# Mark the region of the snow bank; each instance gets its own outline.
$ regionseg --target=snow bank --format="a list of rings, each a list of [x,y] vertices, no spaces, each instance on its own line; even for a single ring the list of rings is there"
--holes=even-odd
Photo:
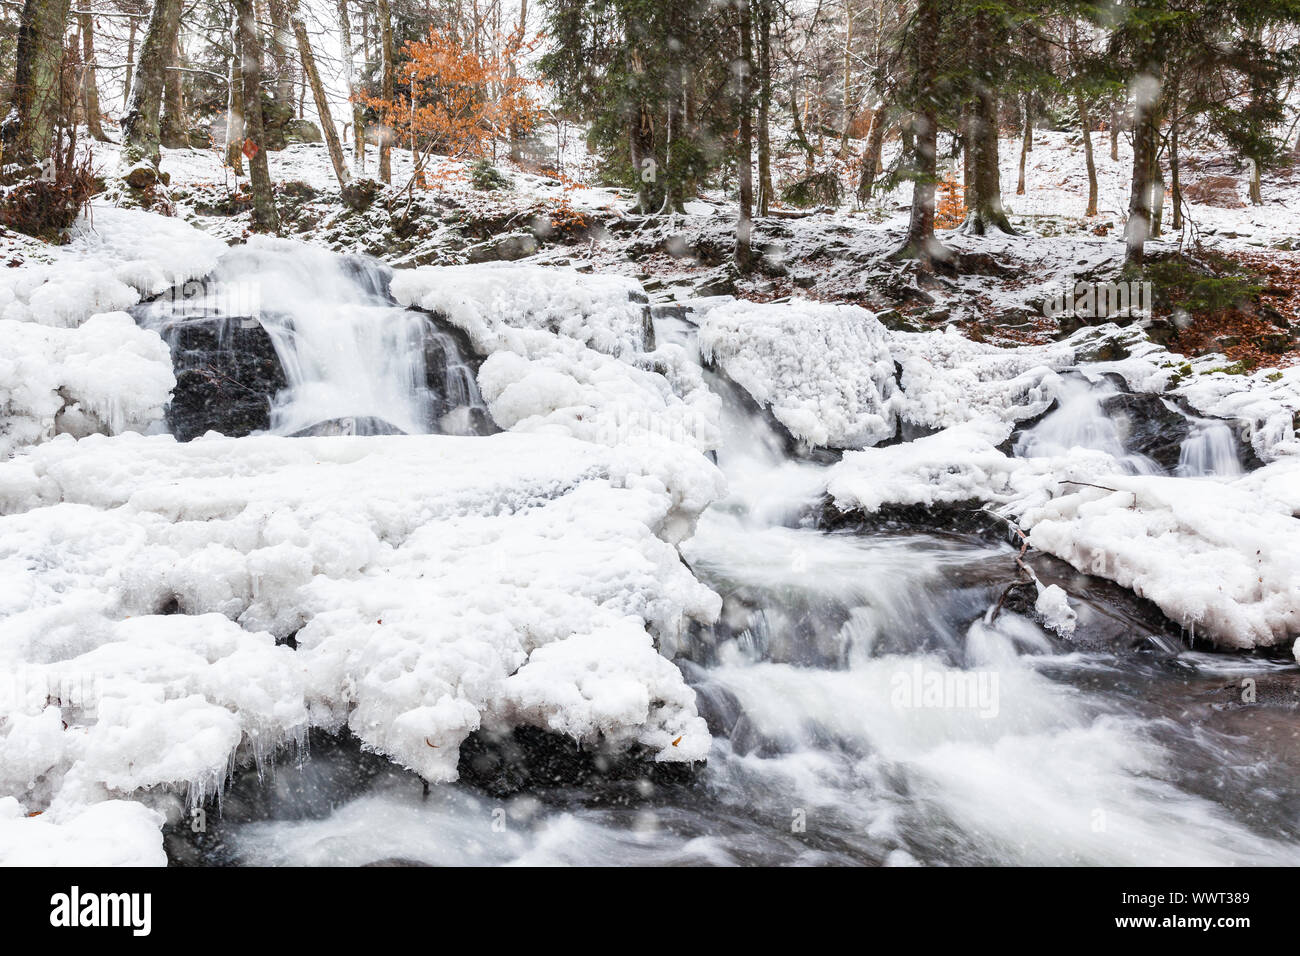
[[[90,216],[79,219],[66,246],[50,248],[51,263],[30,266],[0,276],[0,318],[28,321],[50,326],[75,327],[94,314],[124,309],[146,298],[212,272],[226,244],[179,220],[146,212],[95,205]]]
[[[1286,503],[1260,493],[1260,480],[1248,478],[1229,483],[1149,476],[1116,475],[1103,482],[1112,490],[1079,486],[1021,515],[1032,545],[1069,561],[1076,569],[1108,578],[1154,602],[1171,620],[1219,645],[1241,648],[1275,645],[1300,634],[1300,522]],[[1269,467],[1285,467],[1292,483],[1297,477],[1296,469],[1286,462]]]
[[[11,797],[0,797],[0,866],[51,867],[166,866],[167,861],[160,829],[164,821],[162,815],[138,803],[129,801],[107,801],[70,813],[59,815],[52,813],[29,817],[19,803]]]
[[[992,417],[1012,423],[1042,414],[1059,392],[1059,378],[1054,371],[1074,364],[1075,350],[1065,343],[1009,349],[971,341],[950,328],[923,333],[890,332],[890,349],[902,369],[894,402],[898,418],[919,429],[940,429],[981,418]]]
[[[958,426],[910,442],[846,453],[828,472],[827,491],[837,509],[844,512],[877,513],[885,504],[933,507],[975,501],[1005,504],[1015,494],[1011,481],[1019,463],[995,447],[1009,437],[1011,426],[995,421],[983,420]]]
[[[816,446],[850,448],[873,444],[894,435],[896,425],[891,400],[895,390],[894,365],[885,330],[871,313],[857,307],[798,300],[778,305],[735,301],[707,310],[699,320],[699,348],[705,361],[713,362],[779,420],[797,439]]]
[[[1075,350],[1063,344],[1009,350],[968,340],[951,329],[924,333],[887,331],[871,313],[856,307],[796,300],[778,304],[731,302],[706,310],[700,320],[699,343],[705,358],[714,362],[803,442],[834,448],[860,448],[894,437],[899,422],[916,430],[933,430],[988,416],[1015,422],[1038,415],[1049,407],[1059,383],[1055,370],[1072,364]]]
[[[80,436],[96,432],[119,433],[126,430],[143,430],[161,419],[175,381],[168,347],[155,332],[140,329],[126,312],[96,315],[77,328],[60,328],[0,318],[0,459],[20,448],[63,433]]]
[[[392,293],[400,304],[419,307],[442,314],[468,334],[480,355],[503,349],[525,351],[527,338],[517,335],[518,330],[543,330],[573,339],[597,351],[626,358],[648,349],[649,317],[642,288],[635,280],[618,276],[584,274],[569,270],[491,264],[399,270],[392,279]]]
[[[235,753],[258,757],[312,725],[350,728],[368,745],[432,780],[455,779],[459,743],[482,724],[535,724],[590,742],[639,747],[663,762],[702,759],[711,741],[687,685],[668,659],[690,619],[711,621],[720,610],[717,596],[697,582],[659,532],[672,527],[685,500],[703,508],[710,493],[681,485],[700,474],[649,462],[650,456],[557,436],[505,433],[485,439],[446,436],[292,439],[269,436],[176,443],[170,436],[57,439],[0,468],[0,666],[43,692],[13,695],[0,712],[0,784],[29,809],[64,814],[153,787],[187,790],[193,800],[220,784]],[[47,709],[45,687],[88,675],[90,691]]]

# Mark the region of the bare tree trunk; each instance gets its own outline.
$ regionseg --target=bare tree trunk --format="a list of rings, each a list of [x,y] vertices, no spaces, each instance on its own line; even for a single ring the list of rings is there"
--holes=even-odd
[[[519,162],[522,156],[521,149],[524,138],[524,131],[517,122],[512,122],[509,129],[510,145],[510,157],[512,161]],[[520,0],[520,12],[516,31],[521,43],[526,37],[528,6],[527,0]],[[512,56],[509,65],[509,77],[512,82],[517,78],[517,56]],[[498,4],[498,17],[500,8]]]
[[[962,233],[970,235],[984,235],[994,232],[1014,234],[1001,199],[998,129],[998,98],[993,88],[984,85],[979,92],[977,101],[978,107],[971,116],[971,165],[974,187],[973,196],[968,194],[968,214],[961,227]]]
[[[758,59],[759,81],[757,142],[758,146],[758,196],[757,200],[758,216],[763,217],[768,215],[770,203],[773,197],[773,187],[771,169],[771,144],[770,117],[772,92],[771,32],[772,14],[772,0],[757,0],[758,22]]]
[[[1173,230],[1181,230],[1183,226],[1182,197],[1179,145],[1179,126],[1177,112],[1177,104],[1175,101],[1174,116],[1170,124],[1170,172],[1171,202],[1173,209],[1172,226]]]
[[[1082,92],[1076,89],[1075,97],[1082,133],[1089,190],[1085,217],[1091,217],[1097,215],[1098,195],[1098,186],[1096,168],[1091,137],[1091,121],[1086,102]]]
[[[1144,245],[1150,233],[1152,217],[1152,181],[1151,176],[1156,148],[1156,132],[1154,126],[1154,105],[1139,101],[1135,108],[1133,120],[1134,157],[1128,220],[1125,227],[1126,266],[1141,266],[1144,260]]]
[[[228,105],[226,131],[226,162],[233,170],[236,176],[244,176],[242,147],[245,134],[243,112],[242,46],[237,14],[232,9],[230,22],[231,56],[228,80]]]
[[[381,94],[384,101],[389,104],[393,103],[395,92],[395,73],[393,40],[391,14],[388,0],[377,0],[377,12],[381,34],[382,76]],[[383,130],[380,146],[379,167],[379,179],[386,184],[391,183],[391,147],[393,135],[391,130]]]
[[[160,123],[160,137],[162,145],[170,149],[183,148],[189,145],[184,112],[184,74],[177,68],[181,66],[179,32],[174,39],[169,57],[164,81],[163,112]]]
[[[741,72],[738,98],[739,126],[738,173],[739,185],[739,203],[735,247],[735,260],[737,268],[744,274],[753,269],[752,231],[753,188],[752,147],[752,114],[751,91],[753,66],[752,19],[748,0],[741,0],[738,21]]]
[[[807,137],[799,105],[800,92],[798,85],[798,76],[791,80],[790,103],[792,118],[792,133],[795,144],[804,151],[806,171],[810,174],[813,166],[813,148]]]
[[[860,205],[869,201],[873,194],[875,180],[881,170],[884,133],[887,125],[887,112],[883,104],[878,104],[874,111],[866,148],[864,153],[857,192],[858,201]]]
[[[643,215],[652,212],[652,202],[649,186],[658,181],[658,171],[656,165],[652,119],[649,111],[645,104],[640,104],[631,119],[629,131],[629,142],[630,156],[637,184],[637,211]]]
[[[938,134],[937,93],[939,64],[940,0],[918,0],[913,38],[918,75],[917,107],[912,119],[914,137],[912,170],[913,176],[913,190],[908,231],[902,247],[891,256],[897,259],[916,259],[922,270],[930,271],[936,259],[947,258],[947,251],[939,243],[934,233],[937,141]]]
[[[272,26],[270,31],[268,44],[271,61],[275,69],[275,81],[276,98],[279,103],[291,107],[295,97],[295,81],[292,57],[289,51],[291,27],[287,0],[267,0],[266,7]]]
[[[88,11],[77,13],[82,42],[83,61],[82,98],[88,130],[92,138],[101,142],[110,142],[102,127],[101,112],[97,83],[96,61],[95,57],[93,15]]]
[[[1113,162],[1118,162],[1119,157],[1118,153],[1119,131],[1119,112],[1115,104],[1112,102],[1110,113],[1109,135],[1110,139],[1110,157]]]
[[[123,146],[120,163],[125,174],[142,162],[157,169],[160,158],[160,115],[167,63],[178,30],[183,0],[157,0],[152,13],[140,51],[135,73],[131,100],[123,119]]]
[[[29,164],[42,161],[50,155],[62,92],[63,41],[70,5],[69,0],[26,0],[20,17],[16,56],[17,63],[9,116],[0,125],[4,164]]]
[[[673,61],[669,66],[669,95],[667,111],[666,168],[664,172],[664,197],[660,212],[671,215],[682,211],[684,207],[685,152],[683,142],[686,130],[685,105],[685,75],[680,61]]]
[[[340,186],[345,186],[351,180],[351,175],[347,167],[337,130],[330,112],[327,96],[316,68],[305,25],[301,19],[293,19],[292,26],[296,39],[304,73],[311,87],[316,108],[333,167]]]
[[[1032,109],[1032,97],[1029,93],[1023,97],[1023,121],[1024,133],[1022,143],[1022,148],[1019,161],[1019,173],[1016,192],[1018,196],[1026,193],[1026,173],[1027,155],[1032,149],[1033,130]]]
[[[843,121],[842,134],[842,146],[847,147],[851,131],[853,118],[852,87],[852,55],[851,48],[853,37],[853,0],[845,0],[846,26],[843,53],[843,79],[842,102]]]
[[[343,50],[344,66],[347,72],[348,95],[351,102],[354,143],[354,158],[359,172],[364,173],[365,167],[365,130],[362,106],[357,99],[354,85],[355,69],[352,30],[346,0],[338,0],[337,6]]]
[[[137,27],[137,21],[135,17],[130,17],[128,27],[128,41],[125,70],[123,97],[123,110],[129,105],[132,88],[132,82],[135,66]]]
[[[1158,101],[1154,108],[1151,121],[1154,141],[1151,154],[1151,224],[1147,238],[1159,237],[1162,233],[1165,190],[1163,171],[1160,161],[1160,140],[1159,133],[1163,120],[1163,109]]]
[[[278,231],[279,224],[269,172],[269,164],[265,147],[260,92],[262,65],[262,50],[252,0],[233,0],[239,27],[241,54],[240,58],[242,87],[244,94],[244,123],[251,154],[249,161],[254,223],[260,229],[270,232]]]

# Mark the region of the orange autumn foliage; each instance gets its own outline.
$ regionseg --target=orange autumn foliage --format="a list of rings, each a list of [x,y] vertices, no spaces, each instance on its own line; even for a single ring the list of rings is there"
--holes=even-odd
[[[946,179],[939,183],[937,188],[938,196],[935,212],[935,228],[946,229],[955,228],[961,225],[965,218],[966,208],[964,197],[964,187],[957,181],[955,172]]]
[[[409,83],[409,91],[400,93],[391,101],[367,93],[358,94],[361,101],[378,113],[381,123],[392,131],[394,145],[413,145],[417,183],[428,188],[446,180],[446,171],[425,171],[429,156],[441,154],[453,160],[484,156],[497,139],[526,132],[535,126],[542,112],[530,94],[537,82],[520,76],[512,66],[522,61],[538,41],[526,41],[519,30],[500,38],[494,51],[477,53],[446,34],[431,29],[427,40],[408,43],[396,70],[397,81]]]

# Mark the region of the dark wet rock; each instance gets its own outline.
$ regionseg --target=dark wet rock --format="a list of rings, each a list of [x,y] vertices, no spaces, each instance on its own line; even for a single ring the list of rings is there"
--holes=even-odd
[[[512,729],[479,729],[460,745],[458,771],[461,782],[502,798],[526,790],[533,793],[551,788],[577,786],[599,788],[600,798],[617,800],[628,795],[628,789],[619,784],[632,784],[631,793],[635,794],[635,784],[644,781],[662,785],[688,782],[701,764],[655,762],[651,755],[638,747],[616,753],[599,746],[585,746],[569,737],[532,727],[521,727]]]
[[[1173,346],[1178,340],[1180,329],[1172,320],[1165,318],[1151,319],[1146,328],[1146,334],[1149,340],[1156,344],[1167,347]]]
[[[143,190],[155,186],[160,180],[159,170],[147,162],[140,162],[130,168],[123,178],[127,185],[134,189]]]
[[[168,428],[179,441],[188,441],[212,430],[234,438],[269,428],[272,398],[288,384],[269,332],[254,318],[181,319],[164,327],[161,334],[170,346],[177,382],[166,416]]]
[[[1293,671],[1266,671],[1216,686],[1214,694],[1217,706],[1287,710],[1293,711],[1300,710],[1300,673]]]
[[[833,464],[841,459],[843,451],[810,445],[797,439],[773,414],[768,406],[759,404],[745,389],[736,383],[714,363],[705,363],[710,386],[715,392],[726,393],[731,401],[742,407],[749,418],[762,421],[770,432],[781,440],[784,454],[788,457],[825,464]]]
[[[902,314],[896,309],[884,309],[875,313],[876,319],[888,329],[893,331],[914,332],[926,331],[926,326],[914,316]]]
[[[1251,343],[1261,350],[1271,354],[1282,354],[1288,352],[1293,344],[1293,336],[1290,332],[1279,331],[1260,333],[1251,336]]]
[[[530,233],[512,233],[485,242],[470,246],[465,251],[468,263],[480,263],[498,261],[515,261],[535,254],[539,247],[537,239]]]
[[[728,263],[708,273],[693,285],[693,294],[698,297],[705,297],[725,295],[734,295],[737,290],[737,283],[739,275],[734,265]]]
[[[1125,448],[1131,452],[1147,456],[1170,472],[1178,465],[1183,442],[1191,432],[1191,424],[1184,415],[1168,406],[1159,396],[1148,393],[1120,393],[1102,399],[1101,408],[1115,423]]]
[[[1257,305],[1255,311],[1257,316],[1279,328],[1285,330],[1290,330],[1293,324],[1287,319],[1285,315],[1276,309],[1266,304]]]
[[[932,506],[887,503],[875,512],[841,511],[827,495],[811,515],[816,528],[827,531],[862,533],[893,532],[935,532],[948,534],[977,535],[988,539],[1001,540],[1006,538],[1009,526],[1005,520],[987,510],[983,502],[975,499]]]
[[[368,293],[396,304],[391,293],[391,282],[394,272],[392,268],[384,263],[369,257],[356,255],[342,255],[340,259],[340,264],[344,271]]]
[[[650,306],[651,320],[666,319],[675,319],[690,322],[695,309],[688,304],[679,302],[671,303],[657,304]]]
[[[387,781],[386,786],[404,787],[418,796],[424,785],[417,775],[366,748],[347,728],[334,735],[320,729],[311,729],[302,748],[287,747],[272,764],[259,767],[250,762],[236,768],[220,796],[220,804],[211,796],[206,805],[206,829],[198,833],[190,826],[190,816],[184,815],[163,828],[164,846],[170,865],[230,865],[238,862],[237,849],[227,837],[231,828],[250,823],[269,821],[301,821],[322,819],[380,782]]]
[[[1059,409],[1060,405],[1059,400],[1053,399],[1044,409],[1037,414],[1018,421],[1017,426],[1006,440],[996,447],[1004,454],[1010,456],[1015,456],[1015,449],[1027,432],[1053,412]]]
[[[415,860],[397,857],[392,857],[360,865],[364,868],[416,868],[429,867],[430,864]]]
[[[1078,571],[1065,561],[1032,548],[1024,559],[1045,586],[1056,585],[1066,591],[1077,616],[1074,632],[1067,641],[1074,648],[1148,654],[1171,658],[1186,649],[1182,628],[1167,618],[1154,603],[1109,580]],[[1035,617],[1034,606],[1038,593],[1032,582],[1024,582],[1005,597],[1002,609]]]
[[[294,103],[275,99],[264,90],[261,95],[263,122],[263,141],[260,145],[269,150],[283,150],[288,144],[287,134],[289,128],[296,120]]]
[[[313,437],[367,435],[395,435],[406,434],[402,430],[382,419],[371,416],[358,416],[360,417],[337,418],[320,422],[293,433],[292,437]]]

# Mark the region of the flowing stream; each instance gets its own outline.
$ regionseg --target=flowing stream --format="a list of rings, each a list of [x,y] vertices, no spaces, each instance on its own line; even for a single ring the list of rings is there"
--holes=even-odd
[[[783,438],[726,381],[710,372],[709,381],[724,399],[724,445],[718,457],[730,494],[707,510],[681,552],[693,571],[725,599],[720,622],[690,639],[679,662],[716,739],[706,767],[688,781],[551,786],[500,797],[463,784],[432,787],[347,743],[314,747],[308,760],[279,766],[265,784],[237,782],[226,795],[216,836],[200,844],[173,833],[168,848],[176,862],[279,864],[639,863],[1072,864],[1256,864],[1300,862],[1300,724],[1297,667],[1268,657],[1195,652],[1123,590],[1039,556],[1035,573],[1069,590],[1079,613],[1078,633],[1066,642],[1001,600],[1019,579],[1012,546],[982,537],[924,532],[826,533],[808,520],[824,482],[824,465],[789,458]],[[432,431],[425,346],[410,317],[353,279],[351,290],[326,285],[316,274],[284,276],[287,299],[262,303],[267,312],[287,315],[274,332],[292,384],[276,403],[275,430],[288,434],[327,418],[372,416],[405,431]],[[1078,444],[1111,452],[1140,474],[1162,470],[1151,458],[1130,453],[1101,403],[1114,386],[1072,378],[1056,409],[1019,437],[1018,453],[1046,453]],[[1194,421],[1176,470],[1195,481],[1240,471],[1230,430],[1220,422]],[[658,340],[693,343],[693,329],[682,320],[659,320]],[[1258,682],[1258,703],[1241,703],[1244,678]],[[463,407],[476,397],[471,378],[458,400]],[[321,306],[307,315],[299,303],[307,296]]]

